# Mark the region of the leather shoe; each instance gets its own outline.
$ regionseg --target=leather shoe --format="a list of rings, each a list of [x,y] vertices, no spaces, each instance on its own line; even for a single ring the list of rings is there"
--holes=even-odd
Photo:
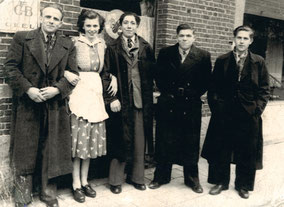
[[[211,188],[209,192],[210,195],[217,195],[221,193],[221,191],[229,189],[228,188],[228,186],[220,185],[221,184],[217,185],[216,185]]]
[[[117,185],[117,186],[110,185],[110,189],[112,193],[117,194],[121,193],[122,190],[121,185]]]
[[[236,187],[236,191],[237,190],[240,197],[246,199],[250,198],[249,197],[249,192],[247,190],[240,188],[242,189],[237,189]]]
[[[80,189],[78,188],[74,190],[73,191],[73,196],[74,200],[80,203],[86,202],[85,201],[85,195],[83,190],[82,189],[81,187]]]
[[[152,189],[156,189],[160,187],[161,185],[159,182],[151,181],[150,185],[149,183],[149,188]]]
[[[203,193],[203,189],[199,183],[195,183],[191,185],[187,183],[184,184],[189,187],[196,193]]]
[[[134,182],[129,179],[126,179],[126,183],[127,183],[134,186],[137,190],[146,190],[146,185],[144,184],[139,184]]]
[[[83,190],[86,196],[94,198],[96,197],[96,192],[88,183],[87,185],[82,187]]]
[[[46,205],[46,207],[59,207],[58,200],[56,199],[49,201],[42,200]]]

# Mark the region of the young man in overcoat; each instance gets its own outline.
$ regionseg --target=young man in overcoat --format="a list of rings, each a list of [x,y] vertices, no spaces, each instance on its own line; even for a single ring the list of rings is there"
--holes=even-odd
[[[121,26],[122,32],[121,36],[112,44],[108,45],[106,51],[104,68],[106,72],[110,73],[117,78],[118,90],[116,96],[108,98],[106,100],[109,116],[110,117],[106,124],[108,147],[108,154],[111,159],[109,175],[110,191],[118,195],[122,190],[122,185],[124,181],[124,176],[126,164],[129,166],[127,173],[127,178],[126,182],[133,185],[137,190],[146,190],[144,179],[144,155],[146,143],[150,146],[153,140],[153,66],[155,61],[154,54],[149,43],[135,33],[140,23],[140,18],[134,13],[123,13],[119,20]]]
[[[256,170],[262,168],[262,152],[263,144],[261,115],[264,110],[269,98],[269,75],[263,58],[249,51],[249,46],[253,41],[254,32],[249,26],[240,26],[234,30],[234,40],[235,46],[234,50],[217,58],[214,69],[210,87],[208,93],[208,101],[212,114],[203,148],[202,155],[209,163],[208,183],[214,184],[209,193],[213,195],[219,194],[224,190],[228,189],[230,178],[230,163],[236,163],[236,171],[235,188],[240,196],[245,199],[249,198],[249,191],[253,191]]]
[[[27,206],[32,200],[32,186],[34,175],[40,175],[41,190],[40,199],[45,202],[47,206],[58,207],[58,202],[56,198],[56,177],[67,174],[72,172],[70,125],[67,104],[67,98],[74,86],[70,84],[64,76],[64,71],[67,70],[78,75],[74,45],[70,39],[63,37],[56,33],[61,26],[63,15],[61,6],[57,4],[52,4],[42,9],[40,18],[41,24],[40,28],[34,30],[17,32],[14,37],[6,59],[5,66],[8,82],[13,91],[11,141],[12,156],[11,160],[15,171],[15,200],[16,206]]]
[[[210,53],[197,47],[193,44],[195,40],[195,31],[189,24],[182,24],[177,27],[177,37],[178,43],[172,46],[166,47],[160,50],[157,61],[157,69],[155,73],[155,78],[157,86],[161,93],[158,98],[156,118],[157,123],[156,128],[156,146],[155,157],[157,164],[153,180],[148,187],[154,189],[159,188],[161,185],[169,183],[171,179],[172,164],[178,164],[183,166],[184,176],[184,181],[185,185],[191,188],[195,193],[202,193],[203,191],[199,181],[198,165],[200,144],[201,112],[202,105],[201,96],[207,91],[211,70],[211,64]]]

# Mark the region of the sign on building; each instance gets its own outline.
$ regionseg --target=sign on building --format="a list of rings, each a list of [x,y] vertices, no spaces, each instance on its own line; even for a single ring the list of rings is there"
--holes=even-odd
[[[37,28],[40,14],[40,0],[0,0],[0,32],[9,32],[13,33],[20,30],[29,30]]]

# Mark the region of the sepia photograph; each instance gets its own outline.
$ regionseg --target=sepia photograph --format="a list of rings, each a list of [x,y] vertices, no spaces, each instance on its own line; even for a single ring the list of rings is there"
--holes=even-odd
[[[284,0],[0,0],[0,207],[218,207],[284,207],[284,136],[284,10]]]

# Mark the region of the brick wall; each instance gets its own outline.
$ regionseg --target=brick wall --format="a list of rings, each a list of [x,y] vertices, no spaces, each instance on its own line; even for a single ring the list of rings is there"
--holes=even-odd
[[[213,62],[217,56],[230,50],[231,46],[229,42],[232,38],[232,31],[234,27],[235,1],[229,0],[158,0],[157,22],[156,47],[158,50],[163,47],[176,43],[175,37],[176,35],[176,26],[182,23],[191,23],[196,30],[196,44],[202,48],[209,51],[212,56]]]
[[[277,19],[284,20],[284,12],[283,14],[284,7],[284,1],[282,0],[246,0],[245,13],[250,14],[252,14],[265,17],[273,18]]]

